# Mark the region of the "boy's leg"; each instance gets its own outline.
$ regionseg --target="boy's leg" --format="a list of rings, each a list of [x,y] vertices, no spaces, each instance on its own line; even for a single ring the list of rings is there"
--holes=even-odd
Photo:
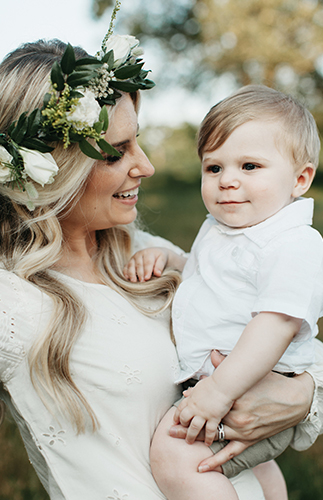
[[[294,434],[294,428],[291,428],[269,438],[261,441],[253,445],[231,460],[222,465],[223,474],[230,478],[235,476],[243,470],[252,468],[261,463],[268,462],[283,453],[290,443]],[[215,454],[223,448],[229,441],[225,441],[221,443],[215,442],[209,447]]]
[[[259,481],[263,489],[266,500],[288,500],[288,494],[286,485],[285,480],[281,471],[275,460],[270,461],[262,464],[260,464],[253,469],[255,475]]]
[[[184,440],[172,438],[168,435],[168,430],[173,423],[173,417],[175,409],[171,408],[162,420],[157,429],[152,442],[150,460],[153,475],[159,487],[168,500],[238,500],[238,497],[232,484],[225,476],[218,472],[200,473],[197,470],[198,465],[203,459],[207,458],[212,454],[209,449],[203,442],[197,442],[192,445],[187,444]]]
[[[170,437],[168,431],[173,423],[174,407],[165,416],[156,430],[151,447],[151,466],[153,474],[158,485],[168,500],[264,500],[263,492],[260,485],[252,471],[244,471],[234,479],[235,485],[234,489],[229,480],[222,473],[214,472],[198,473],[197,468],[199,463],[210,456],[210,449],[202,442],[196,442],[192,445],[187,444],[184,440]]]

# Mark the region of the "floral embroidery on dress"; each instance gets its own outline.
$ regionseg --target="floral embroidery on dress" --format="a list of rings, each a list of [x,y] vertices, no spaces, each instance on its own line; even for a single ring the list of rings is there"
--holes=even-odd
[[[175,376],[179,375],[180,369],[178,360],[177,358],[172,360],[172,364],[171,367],[173,371]]]
[[[111,318],[111,320],[116,322],[119,325],[127,325],[129,324],[125,321],[126,317],[124,316],[120,316],[119,318],[116,314],[112,314],[114,315]]]
[[[48,444],[51,446],[53,446],[56,442],[60,442],[64,444],[65,445],[66,443],[60,436],[66,433],[66,431],[62,429],[56,432],[55,433],[55,429],[53,426],[49,426],[49,429],[50,433],[43,433],[42,435],[45,437],[49,438],[49,440]]]
[[[126,383],[128,384],[132,384],[133,382],[142,383],[141,379],[137,376],[142,372],[139,370],[131,370],[129,366],[125,364],[124,369],[126,371],[120,371],[120,373],[126,375]]]
[[[126,500],[127,496],[128,497],[130,496],[127,494],[121,495],[115,488],[113,491],[113,496],[106,496],[107,500]]]
[[[25,355],[25,350],[23,344],[15,339],[15,319],[5,309],[0,312],[0,348],[1,366],[0,377],[3,382],[6,383],[10,380],[15,369],[19,364]]]
[[[115,435],[112,433],[107,434],[110,436],[111,436],[111,440],[115,441],[114,442],[113,444],[116,446],[120,446],[119,445],[121,441],[121,437]]]

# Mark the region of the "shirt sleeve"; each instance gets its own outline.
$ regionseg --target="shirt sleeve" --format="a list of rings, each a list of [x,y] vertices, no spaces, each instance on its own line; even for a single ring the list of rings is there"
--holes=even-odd
[[[312,445],[320,434],[323,434],[323,343],[316,339],[314,339],[316,351],[316,363],[311,366],[307,371],[313,378],[315,386],[313,399],[310,411],[304,420],[296,426],[296,431],[291,446],[293,449],[300,451],[307,449]]]
[[[319,233],[309,227],[305,227],[300,231],[287,231],[279,241],[275,241],[264,253],[264,258],[259,264],[259,271],[257,281],[258,294],[253,309],[253,315],[262,311],[282,313],[294,317],[304,319],[303,324],[297,338],[303,340],[309,337],[311,333],[316,332],[316,325],[318,318],[322,316],[323,292],[323,241]]]

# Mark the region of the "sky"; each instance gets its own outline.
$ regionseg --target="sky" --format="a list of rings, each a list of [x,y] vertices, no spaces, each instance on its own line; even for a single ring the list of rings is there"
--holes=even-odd
[[[110,16],[109,12],[99,20],[94,19],[91,12],[92,0],[1,0],[1,14],[2,26],[0,32],[0,61],[9,52],[24,42],[36,41],[40,38],[58,38],[73,45],[80,45],[92,55],[96,53],[109,26]],[[175,86],[164,92],[157,88],[142,93],[142,102],[139,120],[141,126],[160,125],[178,126],[184,122],[198,124],[216,99],[213,94],[206,99],[193,95]],[[154,67],[158,65],[158,58],[154,56],[154,51],[148,49],[144,56],[146,69],[151,69],[153,78]],[[221,97],[223,93],[222,87],[227,87],[227,82],[220,81],[215,93]],[[132,0],[123,0],[121,9],[130,9]],[[145,97],[146,93],[151,95]]]

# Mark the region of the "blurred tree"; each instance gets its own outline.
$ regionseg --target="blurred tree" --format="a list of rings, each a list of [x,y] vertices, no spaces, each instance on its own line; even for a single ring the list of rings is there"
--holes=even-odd
[[[206,82],[210,83],[221,74],[229,73],[233,76],[236,86],[252,83],[263,83],[303,97],[311,110],[315,110],[319,125],[323,126],[323,0],[176,0],[132,0],[131,6],[124,0],[125,8],[119,12],[118,22],[140,38],[144,44],[148,36],[150,43],[160,43],[164,57],[164,62],[156,79],[176,78],[176,83],[193,88],[206,88]],[[99,17],[113,4],[113,0],[93,0],[93,12]]]

